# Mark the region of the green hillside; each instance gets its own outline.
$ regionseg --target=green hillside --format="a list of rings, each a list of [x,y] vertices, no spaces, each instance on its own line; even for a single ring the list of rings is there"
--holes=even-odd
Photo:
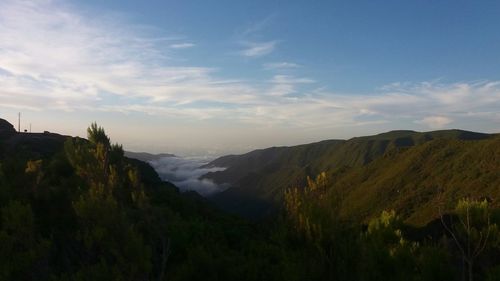
[[[463,280],[466,272],[471,280],[498,280],[500,269],[500,214],[497,201],[498,195],[499,137],[456,131],[429,133],[430,138],[414,132],[396,132],[346,141],[329,141],[289,148],[274,148],[247,154],[239,172],[246,166],[253,168],[252,175],[244,175],[241,182],[249,186],[259,182],[280,186],[295,180],[297,185],[282,191],[282,211],[267,219],[253,222],[221,212],[195,192],[180,193],[174,185],[162,181],[151,166],[139,160],[127,158],[121,145],[113,144],[102,128],[93,123],[88,129],[87,139],[51,134],[18,133],[7,123],[0,120],[0,280],[41,280],[46,281],[87,280],[159,280],[243,280],[273,280],[400,281]],[[270,206],[251,192],[260,191],[262,199],[279,197],[264,189],[252,190],[238,199],[249,203],[246,210],[251,213]],[[330,157],[344,164],[310,179],[305,176],[332,164],[323,158]],[[445,198],[446,212],[437,220],[424,224],[436,217],[436,206],[440,198]],[[238,166],[240,156],[230,156],[218,160]],[[470,245],[472,252],[456,245]]]
[[[388,153],[365,166],[350,169],[335,174],[332,187],[343,194],[342,215],[347,218],[359,218],[365,221],[375,214],[387,209],[394,209],[410,223],[422,225],[438,217],[438,206],[441,202],[448,211],[454,207],[454,202],[460,198],[471,196],[475,198],[488,197],[492,202],[493,206],[499,207],[500,201],[500,136],[474,141],[465,141],[453,139],[438,139],[415,146],[396,153]]]
[[[274,213],[282,200],[282,196],[285,189],[292,186],[302,186],[308,176],[313,176],[323,171],[334,171],[351,167],[361,167],[389,153],[394,153],[438,139],[447,140],[460,140],[473,142],[492,137],[492,135],[456,130],[446,130],[420,133],[412,131],[394,131],[372,136],[360,137],[347,140],[332,140],[309,144],[290,147],[280,147],[253,151],[249,153],[237,156],[226,156],[215,160],[207,165],[211,166],[228,167],[225,170],[204,175],[218,183],[228,183],[231,187],[211,199],[224,209],[233,212],[249,217],[261,217]]]
[[[17,133],[9,123],[0,118],[0,249],[0,280],[206,280],[262,280],[264,274],[270,274],[264,267],[277,255],[269,255],[264,233],[256,230],[255,226],[243,220],[220,212],[195,192],[180,193],[173,184],[162,181],[151,166],[142,161],[125,157],[121,145],[112,144],[102,128],[92,125],[89,129],[88,140],[55,134]],[[240,272],[245,272],[247,278],[239,278]],[[275,267],[287,266],[283,262]]]

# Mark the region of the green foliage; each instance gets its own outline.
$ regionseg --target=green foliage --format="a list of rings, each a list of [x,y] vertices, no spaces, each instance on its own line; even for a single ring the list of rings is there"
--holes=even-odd
[[[260,151],[247,159],[256,173],[244,178],[246,185],[254,184],[257,191],[274,201],[283,200],[284,214],[266,221],[250,222],[221,212],[209,205],[206,199],[192,192],[182,194],[170,183],[162,182],[154,170],[146,163],[124,157],[123,147],[110,141],[103,128],[94,123],[88,128],[88,140],[68,137],[64,144],[58,141],[48,150],[39,149],[35,142],[0,157],[0,280],[301,280],[456,280],[461,266],[452,258],[458,254],[449,237],[434,236],[427,239],[427,229],[410,228],[406,223],[411,216],[392,192],[395,186],[407,186],[412,180],[418,197],[421,184],[417,178],[425,174],[445,183],[435,172],[449,175],[444,169],[426,168],[430,161],[456,159],[446,168],[469,172],[469,168],[460,166],[459,161],[478,161],[475,154],[482,158],[480,167],[466,176],[484,182],[487,187],[497,181],[490,172],[499,167],[494,162],[497,145],[495,140],[478,141],[477,146],[449,141],[426,143],[427,138],[417,133],[395,132],[390,135],[350,141],[332,141],[293,148],[294,154],[283,148]],[[487,222],[492,225],[497,221],[488,204],[460,201],[456,210],[457,219],[467,208],[475,230],[468,233],[476,240],[484,235]],[[493,279],[497,276],[499,235],[491,227],[487,246],[477,261],[477,267],[483,269],[478,276]],[[457,192],[446,203],[449,211]],[[417,239],[413,232],[424,231],[424,236]],[[411,143],[424,145],[399,150]],[[388,206],[395,206],[395,211],[381,212]],[[277,159],[272,165],[264,164],[270,158]],[[345,167],[363,165],[370,161],[374,163],[356,168]],[[411,197],[407,190],[401,197]],[[367,206],[357,205],[358,199]],[[42,139],[37,145],[46,146]],[[394,138],[387,144],[386,137]]]
[[[346,223],[339,215],[339,209],[342,204],[341,195],[332,190],[335,185],[328,178],[325,173],[320,173],[315,180],[308,179],[305,188],[290,188],[284,194],[286,215],[291,227],[296,234],[295,243],[299,243],[302,251],[309,252],[306,256],[302,257],[302,261],[313,259],[312,264],[303,262],[301,267],[309,273],[309,279],[328,280],[452,280],[454,276],[453,268],[445,246],[431,241],[414,241],[407,237],[408,228],[394,210],[382,211],[380,216],[373,218],[368,224],[365,232]]]
[[[389,211],[383,211],[380,217],[372,219],[369,224],[367,233],[363,237],[363,256],[365,259],[362,265],[362,271],[365,279],[370,280],[407,280],[408,276],[417,276],[415,256],[419,246],[418,243],[409,241],[403,237],[402,226],[402,222],[393,210]]]
[[[104,191],[104,186],[101,186],[90,189],[88,194],[82,196],[79,200],[74,203],[74,207],[79,223],[79,230],[77,234],[77,241],[83,244],[82,258],[80,261],[80,269],[77,274],[87,280],[122,280],[126,279],[137,280],[143,279],[147,277],[151,269],[150,261],[151,257],[150,249],[145,245],[141,236],[135,229],[127,218],[125,213],[121,211],[115,199],[108,193]],[[97,273],[101,274],[105,279],[95,279]]]
[[[492,246],[491,242],[498,239],[498,226],[491,222],[491,212],[487,200],[477,200],[469,198],[465,198],[458,201],[455,209],[455,213],[459,220],[450,226],[444,225],[449,233],[452,237],[467,268],[468,281],[472,281],[476,275],[474,266],[477,261],[485,251]]]
[[[42,168],[43,160],[39,159],[41,160],[37,160],[33,161],[32,160],[28,161],[26,166],[25,173],[33,178],[33,188],[36,188],[40,183],[44,175]]]
[[[425,207],[426,202],[434,203],[430,194],[435,184],[446,183],[450,191],[447,195],[454,200],[464,197],[466,193],[456,194],[450,189],[459,190],[471,189],[472,186],[486,187],[492,194],[500,182],[494,168],[498,166],[499,142],[492,144],[493,135],[482,134],[457,130],[448,130],[423,133],[411,131],[395,131],[372,136],[354,138],[347,140],[329,140],[308,144],[289,147],[275,147],[254,151],[241,155],[224,156],[213,161],[210,165],[228,168],[223,171],[216,172],[205,176],[219,183],[228,183],[233,187],[215,196],[214,201],[226,210],[252,218],[263,218],[271,212],[277,213],[285,190],[292,186],[301,186],[306,184],[305,179],[323,172],[330,176],[336,174],[335,184],[342,189],[345,196],[345,204],[349,206],[346,217],[360,216],[366,222],[374,215],[387,208],[396,210],[405,218],[416,213],[412,223],[424,224],[437,217],[437,213],[429,214]],[[428,154],[424,154],[422,147],[432,146]],[[464,183],[460,179],[465,172],[469,179]],[[438,164],[443,169],[434,169]],[[405,195],[399,196],[398,189]],[[462,147],[454,149],[457,143]],[[446,182],[450,177],[454,182]],[[418,194],[411,193],[418,189]],[[482,181],[479,186],[476,180]]]
[[[482,231],[486,232],[490,232],[495,231],[496,225],[491,223],[491,212],[489,204],[486,199],[480,200],[476,200],[468,198],[464,198],[459,200],[456,206],[455,211],[461,222],[460,224],[456,224],[456,227],[463,228],[461,232],[466,232],[465,234],[476,237],[474,238],[479,240],[479,237],[486,237],[486,234],[481,234]]]
[[[331,188],[332,184],[325,173],[320,173],[315,179],[307,178],[307,185],[303,188],[292,188],[285,191],[284,202],[287,220],[294,231],[295,240],[304,248],[307,255],[301,258],[305,261],[312,256],[316,257],[308,263],[304,263],[304,268],[319,280],[325,279],[348,280],[354,280],[356,275],[357,253],[359,246],[357,239],[359,234],[358,227],[342,220],[339,217],[339,208],[341,204],[341,197],[339,193],[332,196]]]
[[[40,273],[43,273],[43,265],[47,258],[48,249],[50,244],[47,240],[40,239],[36,229],[32,210],[29,205],[23,204],[17,201],[13,201],[1,209],[2,218],[1,223],[2,227],[0,231],[0,269],[0,280],[23,280],[30,279]]]
[[[95,145],[101,144],[105,147],[108,148],[110,145],[110,140],[108,136],[106,134],[103,128],[99,126],[94,121],[87,130],[87,137],[90,142]]]
[[[363,167],[350,169],[336,175],[336,185],[333,189],[337,189],[345,195],[342,208],[342,217],[356,218],[362,221],[368,221],[373,215],[387,209],[393,209],[408,223],[421,227],[439,217],[439,207],[443,204],[443,212],[453,212],[456,201],[466,196],[480,197],[499,198],[498,187],[500,183],[500,177],[497,170],[500,153],[500,137],[476,141],[434,140],[376,160]]]
[[[292,188],[285,191],[284,199],[286,211],[289,218],[297,231],[303,234],[309,240],[322,240],[322,222],[312,220],[318,217],[313,215],[316,205],[320,203],[324,197],[326,191],[328,187],[328,181],[325,173],[320,173],[315,180],[308,178],[307,179],[308,184],[303,189],[299,188]]]

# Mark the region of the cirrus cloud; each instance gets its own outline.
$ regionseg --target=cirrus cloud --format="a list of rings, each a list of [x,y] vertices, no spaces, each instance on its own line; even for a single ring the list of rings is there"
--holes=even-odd
[[[191,48],[195,46],[197,46],[193,43],[174,43],[176,44],[172,44],[171,43],[170,48],[177,49],[182,49]]]
[[[276,41],[268,41],[266,42],[247,42],[243,44],[246,48],[245,49],[241,51],[241,55],[245,56],[246,57],[259,57],[267,55],[274,51],[275,48],[278,42]]]
[[[419,125],[428,128],[439,128],[466,120],[491,130],[498,129],[500,101],[500,81],[398,83],[388,85],[369,94],[347,94],[328,91],[315,79],[277,73],[280,69],[296,67],[290,63],[268,64],[269,68],[276,70],[271,77],[251,82],[245,79],[229,80],[221,77],[217,68],[195,65],[180,66],[172,62],[172,49],[192,47],[154,28],[133,24],[122,18],[107,14],[91,15],[58,1],[0,1],[0,107],[39,110],[136,113],[188,120],[219,120],[267,127],[321,128],[367,126],[405,122],[407,127]],[[262,57],[274,51],[278,41],[246,43],[241,55],[248,57]]]
[[[266,63],[263,65],[264,69],[271,70],[279,70],[288,69],[292,69],[300,67],[298,64],[289,62],[273,62],[271,63]]]

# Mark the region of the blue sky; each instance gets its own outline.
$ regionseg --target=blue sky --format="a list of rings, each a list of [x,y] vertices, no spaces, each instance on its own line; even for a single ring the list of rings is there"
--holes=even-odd
[[[397,129],[429,130],[455,128],[489,132],[500,132],[500,32],[500,3],[495,1],[97,1],[0,1],[0,116],[14,122],[18,111],[22,112],[25,126],[31,122],[35,130],[48,130],[83,136],[88,123],[96,121],[105,127],[113,139],[133,150],[186,154],[242,152],[261,147],[297,144],[331,138],[345,138]]]

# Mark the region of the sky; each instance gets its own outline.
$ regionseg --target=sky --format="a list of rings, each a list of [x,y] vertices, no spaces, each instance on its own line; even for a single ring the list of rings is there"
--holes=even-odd
[[[423,0],[351,1],[166,1],[118,1],[0,0],[0,117],[16,124],[18,111],[22,113],[22,129],[57,132],[77,136],[85,136],[88,125],[95,121],[105,128],[112,141],[122,143],[126,150],[175,153],[181,155],[218,155],[247,152],[252,149],[374,134],[397,129],[424,131],[455,128],[485,132],[500,132],[500,1]]]

